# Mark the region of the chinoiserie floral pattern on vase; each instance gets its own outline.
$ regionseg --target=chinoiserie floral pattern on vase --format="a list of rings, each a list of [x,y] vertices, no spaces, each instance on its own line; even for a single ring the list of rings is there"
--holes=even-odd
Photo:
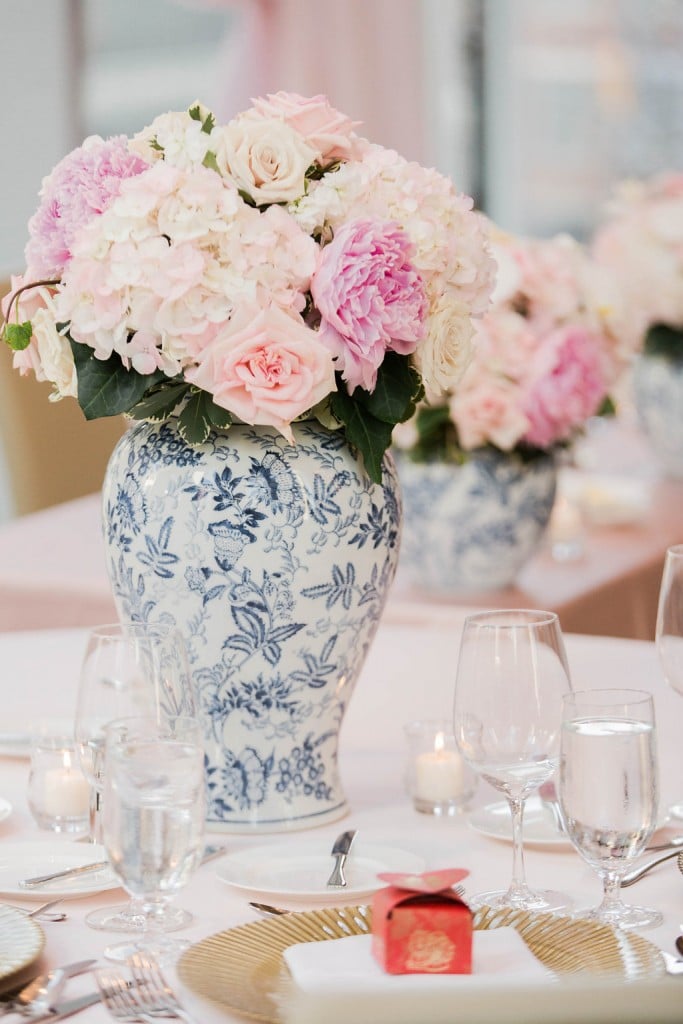
[[[471,451],[461,466],[438,461],[415,462],[401,452],[396,454],[404,504],[404,526],[400,565],[401,581],[426,592],[457,595],[484,592],[509,585],[538,548],[551,515],[555,495],[557,474],[554,455],[543,453],[526,462],[515,453],[505,453],[489,447]]]
[[[170,620],[186,634],[205,726],[208,827],[235,831],[300,829],[332,821],[348,811],[337,768],[338,730],[378,624],[397,563],[400,539],[401,500],[392,456],[384,457],[382,485],[373,484],[341,432],[328,431],[314,420],[293,424],[295,446],[273,428],[233,425],[228,433],[212,433],[203,445],[188,446],[172,420],[162,424],[142,423],[128,430],[112,455],[105,480],[103,508],[109,571],[120,615],[135,620]]]
[[[636,409],[645,434],[651,444],[654,454],[669,477],[683,479],[683,356],[643,353],[637,357],[634,364],[633,379]]]

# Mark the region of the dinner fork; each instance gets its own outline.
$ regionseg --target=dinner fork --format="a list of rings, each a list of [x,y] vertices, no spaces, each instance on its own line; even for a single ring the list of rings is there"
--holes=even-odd
[[[195,1020],[184,1009],[163,976],[156,962],[152,958],[142,954],[134,954],[129,961],[133,978],[132,984],[115,970],[100,971],[96,973],[97,982],[105,1004],[115,1019],[122,1021],[129,1020],[150,1021],[165,1017],[191,1024],[196,1024]]]

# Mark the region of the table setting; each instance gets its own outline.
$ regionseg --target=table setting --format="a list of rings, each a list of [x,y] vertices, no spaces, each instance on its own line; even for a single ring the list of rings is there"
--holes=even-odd
[[[501,1020],[589,1020],[588,1005],[635,1020],[644,1013],[675,1021],[680,1005],[680,979],[666,973],[665,952],[673,965],[683,912],[683,876],[678,869],[676,849],[650,853],[645,847],[666,845],[681,834],[669,811],[677,795],[676,756],[680,699],[663,677],[656,644],[564,635],[565,659],[575,692],[596,683],[608,672],[630,687],[647,689],[657,709],[658,757],[662,790],[655,822],[640,854],[629,861],[629,868],[669,855],[623,893],[663,915],[656,927],[624,930],[545,911],[483,906],[473,912],[473,934],[499,929],[502,948],[492,954],[473,942],[474,955],[499,957],[500,979],[479,989],[476,975],[385,975],[362,942],[370,943],[374,897],[385,885],[381,878],[460,869],[470,872],[459,884],[465,902],[509,879],[513,829],[507,805],[487,782],[455,775],[454,799],[421,811],[414,797],[415,762],[425,751],[408,740],[414,722],[428,722],[438,750],[451,749],[454,719],[447,714],[454,696],[463,625],[474,610],[443,609],[431,617],[405,606],[383,621],[346,720],[340,748],[340,769],[352,809],[340,822],[289,834],[228,834],[206,829],[202,845],[217,848],[213,860],[195,866],[170,903],[193,916],[189,924],[162,937],[185,940],[186,950],[159,969],[189,1017],[206,1023],[248,1019],[292,1020],[341,1019],[352,1012],[361,1020],[448,1020],[455,998],[475,1021],[493,1013]],[[113,969],[132,986],[131,966],[107,960],[106,949],[132,937],[93,929],[86,919],[104,909],[114,913],[122,905],[120,879],[106,866],[26,888],[20,884],[29,878],[108,861],[105,848],[87,841],[89,818],[81,835],[40,828],[28,801],[31,748],[0,758],[0,790],[10,807],[0,825],[0,899],[14,920],[37,930],[23,977],[94,958],[101,987]],[[37,700],[43,723],[53,710],[60,732],[71,708],[75,719],[89,630],[57,630],[7,635],[1,642],[25,725]],[[600,886],[595,869],[578,857],[566,832],[559,831],[547,800],[536,791],[529,796],[522,840],[529,886],[563,892],[575,911],[599,904]],[[101,1022],[112,1019],[90,969],[67,980],[58,1001],[98,999],[78,1011],[80,1019]],[[341,972],[336,980],[327,962],[301,965],[301,943],[362,938],[360,947],[340,948]],[[349,833],[354,837],[344,856],[345,887],[328,888],[336,839]],[[65,913],[66,920],[28,919],[25,913],[57,900],[45,914]],[[521,933],[530,961],[505,942],[505,932]],[[561,780],[556,777],[557,797],[562,804]]]

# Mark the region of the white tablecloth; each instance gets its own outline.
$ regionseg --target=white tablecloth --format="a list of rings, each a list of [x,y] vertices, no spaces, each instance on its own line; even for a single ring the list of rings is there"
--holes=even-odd
[[[339,763],[352,811],[343,825],[357,828],[368,842],[388,842],[424,855],[429,867],[468,867],[470,893],[507,884],[512,869],[509,843],[487,838],[470,828],[467,818],[437,819],[415,812],[403,788],[405,758],[404,725],[415,718],[448,715],[464,609],[419,609],[407,605],[392,608],[380,627],[343,725]],[[683,756],[680,738],[683,727],[683,701],[669,690],[662,679],[653,645],[647,642],[568,635],[567,647],[575,688],[612,685],[646,688],[654,692],[658,721],[663,806],[683,796]],[[0,731],[16,727],[38,711],[61,717],[72,716],[84,634],[80,629],[38,632],[24,631],[0,635],[3,703]],[[193,941],[257,917],[245,898],[217,879],[215,862],[203,865],[176,901],[194,912],[194,924],[184,933]],[[601,892],[597,877],[573,851],[557,847],[526,849],[526,867],[529,884],[563,889],[580,905],[597,903]],[[69,921],[44,925],[47,938],[45,959],[51,966],[100,953],[113,936],[87,929],[82,920],[95,906],[122,901],[120,890],[68,902]],[[665,913],[665,924],[642,934],[670,952],[683,919],[683,879],[672,860],[626,892],[627,898],[658,906]],[[0,795],[13,803],[13,813],[0,824],[0,841],[39,839],[53,843],[52,835],[38,830],[26,804],[27,760],[0,758]],[[661,1020],[683,1019],[683,980],[666,978],[659,982]],[[194,1011],[200,1024],[214,1024],[235,1019],[178,985],[188,1008]],[[642,1009],[641,1020],[658,1020],[651,989],[635,986],[628,1006]],[[285,841],[281,836],[223,836],[229,849]],[[82,1012],[77,1020],[103,1024],[110,1019],[101,1005]],[[479,804],[500,800],[499,794],[482,783],[475,800]],[[671,986],[676,984],[681,1010],[680,1019],[670,1015]],[[75,994],[93,987],[88,977],[69,982],[69,992]],[[341,826],[337,823],[315,831],[315,837],[333,837]],[[623,994],[615,989],[609,1004],[615,1006]],[[611,1019],[604,1010],[596,1011],[595,1021]],[[296,833],[298,841],[313,833]],[[577,1020],[581,1003],[577,994]]]

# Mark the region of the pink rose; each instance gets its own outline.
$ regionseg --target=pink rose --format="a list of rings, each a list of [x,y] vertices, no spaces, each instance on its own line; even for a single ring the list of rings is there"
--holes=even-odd
[[[186,378],[202,389],[211,393],[215,401],[245,423],[274,426],[293,444],[290,423],[315,405],[335,389],[334,366],[329,353],[319,342],[317,333],[306,326],[300,318],[291,316],[275,305],[257,312],[245,309],[240,310],[204,351],[198,366],[186,372]]]
[[[456,427],[460,444],[467,451],[490,443],[505,451],[510,451],[516,446],[527,430],[529,422],[520,406],[520,389],[512,382],[502,377],[492,377],[472,375],[472,380],[466,385],[471,376],[468,369],[463,384],[451,397],[449,406],[452,420]]]
[[[575,428],[596,412],[606,393],[606,385],[603,373],[602,355],[599,340],[585,329],[572,326],[558,329],[549,336],[529,366],[531,384],[524,410],[531,424],[524,438],[528,443],[540,448],[545,448],[554,443],[567,439]]]
[[[410,355],[423,337],[427,303],[422,280],[411,262],[412,245],[407,235],[394,223],[371,219],[360,219],[344,225],[337,233],[331,243],[322,250],[317,268],[311,280],[311,294],[321,316],[320,339],[333,355],[351,392],[359,385],[370,392],[375,388],[378,369],[387,350]]]
[[[281,118],[304,138],[308,145],[316,151],[319,162],[326,164],[336,160],[347,161],[356,157],[357,140],[353,130],[361,122],[355,122],[332,107],[326,97],[322,95],[307,98],[295,93],[281,91],[255,100],[252,108],[265,118]]]

